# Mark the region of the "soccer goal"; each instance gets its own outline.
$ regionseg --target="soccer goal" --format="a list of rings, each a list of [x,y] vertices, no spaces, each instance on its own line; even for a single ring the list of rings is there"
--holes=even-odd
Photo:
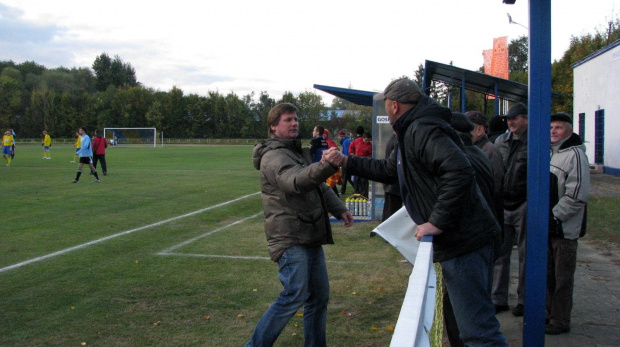
[[[134,128],[104,128],[104,136],[109,145],[116,146],[153,146],[151,147],[163,146],[163,131],[160,135],[160,140],[158,140],[157,128],[142,128],[136,127]]]

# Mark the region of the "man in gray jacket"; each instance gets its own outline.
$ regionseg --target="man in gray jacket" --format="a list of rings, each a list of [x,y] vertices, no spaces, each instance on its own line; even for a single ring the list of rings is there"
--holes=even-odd
[[[331,188],[325,184],[326,179],[339,170],[324,160],[312,164],[308,147],[302,150],[296,106],[284,102],[272,108],[268,115],[270,139],[256,145],[253,151],[253,166],[260,171],[262,196],[265,219],[265,229],[270,257],[279,267],[279,278],[284,288],[276,300],[260,319],[247,346],[272,346],[292,316],[303,306],[304,310],[304,328],[305,346],[326,346],[326,331],[327,305],[329,297],[329,283],[322,244],[334,244],[328,212],[344,221],[346,227],[353,224],[353,217]]]
[[[565,113],[556,113],[551,116],[551,155],[550,170],[551,174],[550,191],[550,224],[548,250],[546,317],[548,321],[544,333],[553,335],[569,332],[573,299],[574,277],[578,239],[585,227],[586,209],[590,186],[590,175],[588,159],[585,153],[585,147],[580,137],[572,132],[572,119]]]

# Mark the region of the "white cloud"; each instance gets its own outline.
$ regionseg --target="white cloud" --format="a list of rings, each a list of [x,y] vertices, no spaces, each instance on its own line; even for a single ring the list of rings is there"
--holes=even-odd
[[[522,26],[508,24],[507,12],[515,21],[528,27],[528,1],[520,0],[514,5],[504,5],[501,0],[476,1],[448,0],[427,1],[415,0],[386,0],[381,2],[364,0],[328,0],[298,1],[262,0],[193,1],[189,0],[140,2],[136,1],[0,0],[0,60],[33,61],[48,67],[90,67],[96,56],[103,52],[119,56],[135,68],[138,80],[148,87],[164,90],[177,86],[185,92],[206,95],[208,91],[233,92],[242,95],[266,91],[276,99],[285,91],[300,92],[312,90],[313,83],[366,90],[380,90],[392,78],[410,74],[427,59],[475,70],[483,65],[482,50],[491,48],[493,37],[507,36],[511,39],[528,33]],[[552,59],[560,59],[572,37],[591,32],[611,19],[617,0],[600,0],[594,1],[567,0],[552,2]],[[332,100],[329,95],[319,92],[327,100]]]

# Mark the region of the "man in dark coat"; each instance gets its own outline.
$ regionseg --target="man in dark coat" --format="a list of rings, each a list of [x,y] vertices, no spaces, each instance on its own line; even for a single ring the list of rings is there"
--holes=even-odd
[[[490,295],[493,259],[493,240],[500,227],[481,194],[475,180],[475,172],[465,154],[463,146],[457,135],[450,126],[451,111],[421,93],[416,83],[406,78],[401,78],[390,83],[383,92],[374,96],[375,100],[383,100],[388,118],[398,137],[398,149],[388,159],[378,160],[369,158],[347,157],[336,151],[328,150],[324,157],[332,164],[344,166],[353,173],[380,182],[398,182],[404,203],[411,218],[417,225],[416,237],[421,240],[423,236],[433,235],[433,261],[441,263],[444,282],[450,297],[463,342],[467,345],[508,346],[500,330]]]

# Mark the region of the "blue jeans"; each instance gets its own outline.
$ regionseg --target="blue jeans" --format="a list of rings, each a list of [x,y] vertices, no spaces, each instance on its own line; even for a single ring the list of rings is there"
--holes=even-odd
[[[272,346],[288,322],[303,305],[304,308],[303,321],[304,329],[305,347],[326,346],[326,332],[327,306],[329,298],[329,283],[323,247],[313,247],[295,246],[287,249],[278,261],[279,269],[278,276],[284,288],[276,300],[264,314],[259,321],[246,347]]]
[[[466,346],[508,346],[505,337],[501,332],[499,323],[495,316],[495,310],[491,298],[491,289],[493,270],[493,242],[479,249],[463,255],[441,262],[444,283],[449,295],[461,338]]]

